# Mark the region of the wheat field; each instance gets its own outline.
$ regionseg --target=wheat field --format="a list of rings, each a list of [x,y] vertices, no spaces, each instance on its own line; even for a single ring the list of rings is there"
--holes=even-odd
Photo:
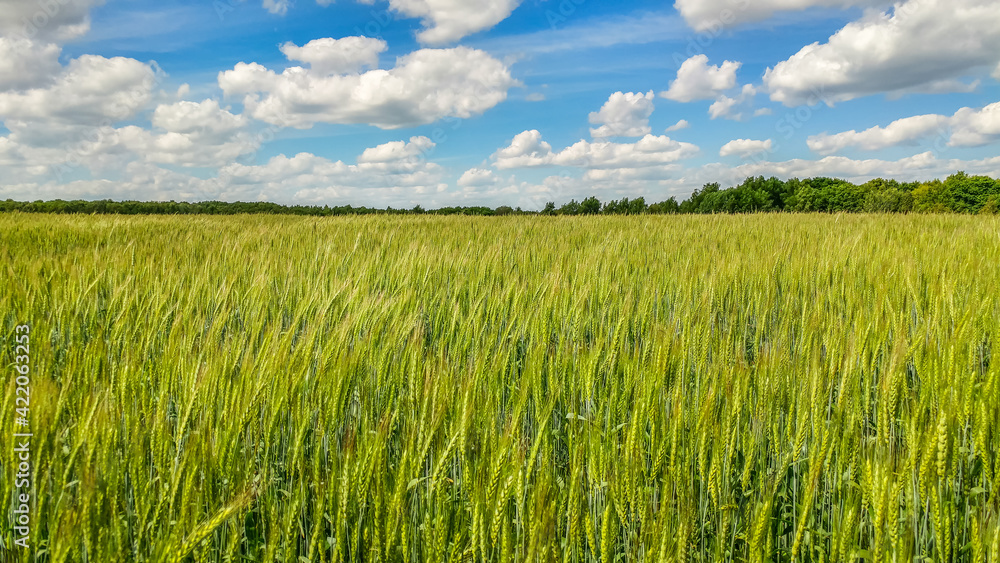
[[[340,218],[0,215],[2,350],[0,485],[2,562],[329,562],[942,561],[999,562],[1000,363],[992,358],[1000,328],[1000,219],[987,217],[820,215],[445,218],[392,216]],[[12,547],[15,326],[31,327],[32,524],[29,550]]]

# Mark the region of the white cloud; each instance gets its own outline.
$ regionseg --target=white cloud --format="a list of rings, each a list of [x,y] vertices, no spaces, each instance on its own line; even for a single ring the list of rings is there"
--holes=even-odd
[[[410,161],[421,158],[435,148],[435,144],[429,138],[422,136],[414,136],[408,142],[400,141],[391,142],[367,149],[358,157],[357,162],[361,164],[387,163],[401,161]]]
[[[40,175],[52,173],[64,175],[83,166],[94,173],[116,173],[135,161],[168,164],[191,167],[215,167],[227,164],[255,150],[260,143],[247,131],[247,119],[221,108],[215,100],[206,100],[200,103],[182,102],[157,107],[152,116],[153,130],[131,125],[120,128],[104,125],[87,127],[83,136],[39,141],[16,133],[2,139],[7,158],[0,157],[0,164],[34,165]]]
[[[374,159],[358,158],[357,164],[333,161],[308,153],[301,153],[293,156],[279,155],[262,164],[252,165],[235,162],[221,166],[217,177],[204,179],[180,172],[170,171],[149,162],[134,161],[123,164],[118,169],[121,178],[57,182],[40,177],[32,179],[27,173],[17,180],[0,184],[0,199],[93,199],[102,198],[152,200],[182,200],[269,201],[300,204],[370,204],[375,200],[381,205],[413,204],[414,199],[444,191],[448,186],[442,182],[445,170],[438,164],[408,157],[414,152],[408,149],[400,151],[397,147],[415,143],[424,148],[434,145],[424,138],[414,138],[408,143],[390,143],[367,150],[364,154],[380,156]],[[0,136],[0,166],[10,167],[18,163],[9,162],[5,139]],[[135,133],[122,129],[124,135]]]
[[[734,88],[737,83],[736,71],[740,68],[742,63],[725,60],[721,66],[709,66],[707,55],[701,54],[688,59],[681,65],[676,78],[671,84],[669,90],[660,93],[661,97],[680,102],[688,102],[699,100],[715,98],[724,91]]]
[[[543,166],[551,164],[552,156],[552,146],[543,140],[541,133],[537,130],[529,130],[516,135],[509,146],[496,152],[493,157],[499,168],[514,168]]]
[[[980,109],[962,108],[951,117],[933,114],[913,116],[897,120],[884,127],[876,126],[860,132],[852,130],[831,135],[826,133],[813,136],[807,140],[808,147],[814,152],[825,155],[837,153],[852,147],[870,151],[903,145],[915,145],[921,140],[938,134],[941,139],[948,139],[948,146],[959,147],[982,146],[1000,140],[1000,101]]]
[[[309,64],[312,71],[322,76],[356,73],[366,68],[378,68],[379,54],[387,49],[387,43],[380,39],[364,37],[346,37],[341,39],[325,38],[313,40],[301,47],[289,42],[280,47],[281,52],[291,61],[297,61]]]
[[[979,111],[969,108],[961,108],[952,118],[950,124],[952,129],[952,133],[949,144],[958,147],[979,146],[1000,141],[1000,102],[989,105]]]
[[[107,127],[116,122],[130,118],[151,103],[158,76],[151,66],[132,59],[117,57],[110,59],[93,55],[84,55],[73,60],[45,86],[18,91],[0,92],[0,117],[14,142],[34,146],[65,146],[70,143],[81,141],[99,127]]]
[[[954,79],[994,67],[1000,60],[1000,13],[994,0],[907,0],[896,5],[892,13],[870,13],[860,20],[850,23],[822,44],[816,43],[803,47],[798,53],[765,72],[764,82],[773,100],[789,106],[822,102],[833,103],[873,94],[956,86]]]
[[[525,96],[525,100],[531,102],[540,102],[546,100],[545,94],[538,92],[533,92]]]
[[[0,35],[42,41],[51,41],[60,42],[79,37],[85,34],[90,28],[89,12],[92,7],[104,4],[104,0],[42,0],[38,1],[24,0],[0,0]]]
[[[590,123],[600,127],[590,129],[591,136],[595,138],[620,137],[641,137],[651,133],[652,129],[649,125],[649,119],[654,110],[654,93],[650,91],[645,94],[616,92],[610,96],[608,100],[599,111],[590,113],[589,118]]]
[[[520,4],[522,0],[389,0],[390,8],[404,15],[421,19],[426,29],[417,34],[418,40],[425,44],[438,45],[455,42],[470,34],[491,28],[508,17]]]
[[[763,140],[738,139],[729,142],[720,148],[720,156],[724,157],[732,155],[737,155],[743,158],[746,158],[753,155],[772,151],[773,143],[771,139]]]
[[[60,71],[61,67],[58,60],[61,50],[57,45],[50,43],[38,43],[25,39],[0,36],[0,91],[41,87],[49,84]]]
[[[49,87],[31,89],[20,92],[0,92],[0,116],[6,120],[61,120],[72,123],[90,123],[106,118],[124,119],[130,117],[151,98],[156,75],[151,67],[133,59],[118,57],[110,59],[94,55],[85,55],[72,60]]]
[[[479,187],[493,185],[499,181],[492,170],[476,168],[472,168],[463,173],[457,182],[460,187]]]
[[[807,144],[813,152],[826,155],[837,153],[848,147],[855,147],[870,151],[905,144],[910,144],[947,126],[948,117],[939,115],[921,115],[898,120],[893,122],[884,128],[877,126],[861,132],[853,130],[831,135],[825,133],[813,136],[807,140]]]
[[[291,157],[279,155],[262,165],[231,164],[222,168],[219,173],[217,192],[221,200],[280,200],[304,203],[343,203],[347,201],[361,202],[377,200],[382,204],[387,201],[409,202],[414,195],[432,193],[447,189],[442,180],[445,170],[439,165],[413,156],[421,151],[433,148],[434,144],[424,137],[414,137],[408,143],[394,142],[367,149],[354,165],[333,161],[308,153],[301,153]]]
[[[391,70],[376,69],[357,74],[325,75],[312,69],[292,67],[278,74],[256,63],[238,63],[234,69],[219,74],[219,85],[227,96],[244,94],[245,111],[257,119],[276,125],[308,129],[315,123],[366,123],[385,129],[393,129],[431,123],[446,117],[467,118],[484,112],[505,100],[509,88],[519,85],[505,65],[484,52],[464,47],[442,50],[424,49],[399,58]],[[314,59],[322,58],[322,51],[330,45],[318,44],[309,56]]]
[[[722,95],[709,107],[709,114],[712,119],[722,118],[731,120],[740,121],[744,119],[744,114],[743,110],[748,108],[756,95],[756,90],[752,85],[746,84],[742,89],[741,93],[735,97],[730,97]]]
[[[776,13],[786,11],[800,11],[815,7],[849,8],[855,6],[871,6],[885,4],[887,0],[676,0],[674,5],[691,27],[698,31],[704,31],[732,27],[751,22],[766,20]]]
[[[152,117],[152,125],[164,133],[152,132],[132,125],[118,131],[120,144],[146,161],[187,166],[218,166],[226,164],[254,150],[257,144],[247,130],[248,121],[245,116],[232,114],[215,100],[205,100],[199,103],[185,101],[157,107]]]
[[[553,163],[563,166],[572,166],[586,168],[636,168],[668,164],[696,156],[699,152],[698,147],[693,144],[675,141],[665,136],[648,135],[633,144],[581,141],[556,154]]]
[[[499,150],[491,157],[497,169],[523,168],[545,166],[560,166],[592,169],[637,168],[666,165],[697,155],[700,150],[693,144],[675,141],[665,136],[647,135],[635,143],[590,142],[583,140],[558,152],[553,152],[551,146],[542,140],[541,134],[536,130],[523,132],[515,137],[509,146]]]
[[[214,136],[227,136],[247,125],[247,119],[241,115],[234,115],[226,109],[221,108],[217,101],[209,99],[199,103],[183,101],[174,104],[157,106],[151,120],[153,126],[161,128],[169,132],[184,134],[198,133]]]
[[[673,132],[683,130],[689,128],[691,124],[687,120],[681,119],[675,124],[667,128],[665,132]]]

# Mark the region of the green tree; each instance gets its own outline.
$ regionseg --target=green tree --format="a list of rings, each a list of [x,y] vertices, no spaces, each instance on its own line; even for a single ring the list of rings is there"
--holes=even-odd
[[[595,196],[591,196],[584,200],[580,205],[580,213],[585,214],[598,214],[601,210],[601,203]]]
[[[696,189],[689,198],[680,204],[680,213],[699,213],[703,203],[706,198],[720,190],[720,184],[716,183],[707,183],[700,190]]]
[[[679,212],[680,206],[675,197],[671,197],[662,202],[655,203],[649,206],[647,212],[653,214],[675,214]]]
[[[962,172],[958,172],[945,180],[944,184],[948,203],[951,210],[960,213],[978,213],[994,195],[1000,195],[1000,184],[995,180],[986,176],[969,176]]]
[[[913,201],[913,211],[921,213],[943,213],[949,210],[945,185],[941,180],[935,180],[934,181],[921,183],[912,191]]]
[[[863,211],[871,213],[909,213],[913,208],[913,196],[910,190],[894,180],[879,179],[874,179],[859,187],[860,191],[864,194],[864,200],[862,206]]]
[[[570,203],[565,204],[559,209],[558,213],[561,215],[577,215],[581,213],[581,204],[574,199],[569,202]]]

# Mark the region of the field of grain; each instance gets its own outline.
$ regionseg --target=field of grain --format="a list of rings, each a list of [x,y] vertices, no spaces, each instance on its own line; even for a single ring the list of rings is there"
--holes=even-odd
[[[1000,219],[979,217],[782,215],[555,218],[370,217],[352,218],[47,216],[0,215],[1,331],[0,443],[0,562],[306,562],[963,561],[1000,561],[1000,466],[1000,363],[992,357],[1000,331]],[[15,326],[30,324],[33,513],[30,550],[11,551],[14,494]]]

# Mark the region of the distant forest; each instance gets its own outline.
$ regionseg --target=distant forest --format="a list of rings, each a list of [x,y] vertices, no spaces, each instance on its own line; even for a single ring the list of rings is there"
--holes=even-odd
[[[166,202],[61,200],[26,202],[8,200],[0,202],[0,211],[16,211],[33,213],[132,214],[180,215],[189,214],[225,215],[246,214],[268,214],[322,216],[377,214],[416,214],[493,216],[517,214],[548,215],[582,215],[687,214],[787,212],[930,213],[1000,214],[1000,181],[986,176],[970,176],[960,171],[943,181],[903,183],[893,180],[877,179],[858,185],[839,179],[823,178],[780,180],[776,178],[752,177],[737,186],[724,189],[717,183],[707,184],[679,204],[674,197],[649,205],[644,198],[614,200],[602,203],[597,197],[589,197],[579,202],[574,200],[560,206],[550,201],[542,211],[524,211],[506,206],[496,207],[449,207],[426,211],[419,205],[410,209],[376,208],[345,206],[287,206],[264,202]]]

